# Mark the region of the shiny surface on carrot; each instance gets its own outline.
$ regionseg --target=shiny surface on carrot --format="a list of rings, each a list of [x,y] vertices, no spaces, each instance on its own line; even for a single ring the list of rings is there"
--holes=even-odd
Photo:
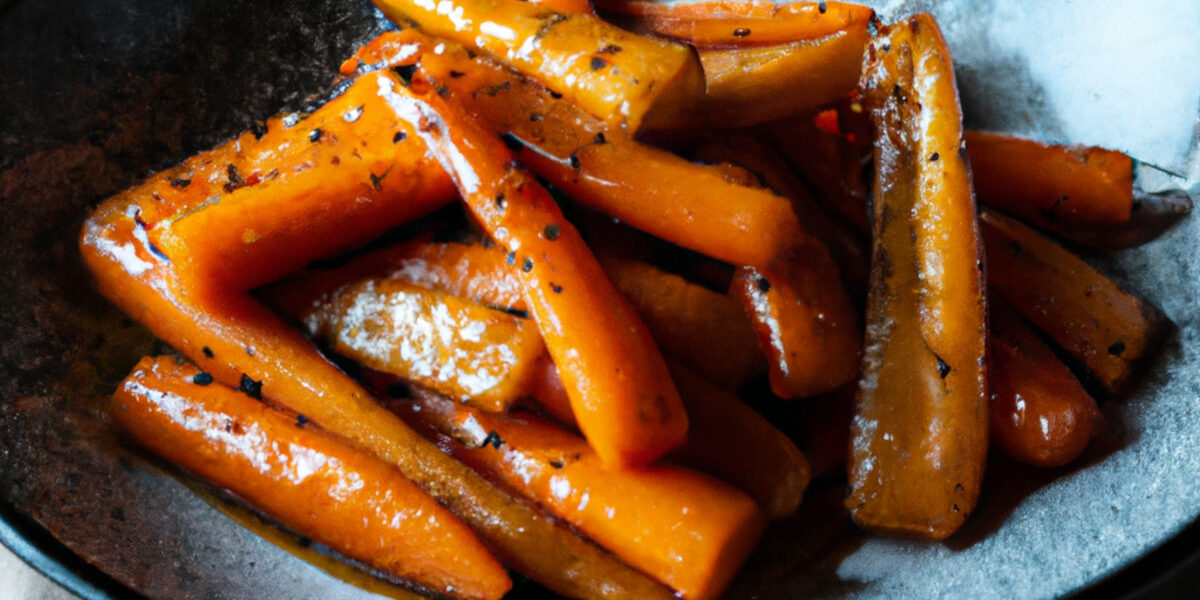
[[[424,32],[488,53],[528,77],[569,98],[593,116],[636,133],[644,119],[653,123],[655,108],[668,114],[683,106],[702,91],[703,77],[698,61],[690,48],[640,36],[586,14],[564,15],[531,3],[499,0],[375,0],[384,13],[400,24],[415,22]]]
[[[391,466],[369,453],[347,446],[301,419],[274,410],[241,392],[217,383],[194,366],[181,364],[171,357],[144,358],[117,390],[110,413],[140,443],[187,470],[229,490],[295,530],[350,557],[436,593],[461,598],[496,599],[504,595],[512,585],[504,569],[465,525]]]
[[[533,322],[448,294],[429,290],[395,279],[369,278],[342,287],[323,305],[298,316],[310,335],[324,339],[335,352],[373,369],[387,371],[456,399],[487,410],[504,411],[525,393],[532,383],[538,360],[546,350]]]
[[[762,534],[763,520],[755,503],[742,492],[702,474],[677,467],[654,466],[632,469],[616,469],[606,466],[583,439],[532,415],[486,413],[416,389],[414,404],[399,409],[408,421],[419,420],[452,440],[442,440],[441,447],[494,480],[547,508],[635,567],[659,579],[688,599],[716,599]]]
[[[1102,418],[1097,405],[1067,368],[1025,322],[1001,302],[993,299],[989,304],[990,318],[990,441],[1015,460],[1038,466],[1058,467],[1075,460],[1086,448]]]
[[[545,189],[513,162],[500,137],[484,132],[465,110],[428,88],[417,92],[395,81],[379,88],[396,111],[407,115],[424,141],[454,179],[469,210],[497,244],[507,249],[524,285],[526,303],[565,385],[577,423],[593,449],[607,464],[633,466],[649,463],[684,441],[688,419],[655,344],[632,308],[606,277],[594,256]],[[414,79],[412,86],[427,84]]]
[[[1025,225],[990,210],[984,210],[980,217],[988,258],[988,284],[1006,303],[1083,364],[1110,393],[1119,393],[1131,376],[1137,363],[1150,354],[1170,323],[1154,306],[1127,292],[1076,256]]]
[[[179,276],[177,265],[150,243],[140,216],[169,205],[185,213],[204,198],[175,195],[174,190],[188,189],[190,185],[168,185],[177,178],[171,170],[105,202],[87,218],[80,236],[80,250],[101,294],[224,384],[255,390],[393,464],[473,528],[504,563],[560,594],[580,598],[669,597],[665,588],[486,482],[467,467],[449,458],[376,403],[360,386],[326,360],[298,331],[244,293],[221,282]],[[364,242],[373,229],[342,230],[339,219],[299,219],[306,229],[287,254],[287,264],[297,266],[320,257],[323,245],[311,243],[315,238]],[[330,177],[331,195],[341,212],[369,211],[388,202],[357,203],[354,188],[337,189],[351,182],[347,178]],[[437,206],[444,202],[439,185],[427,187],[440,193],[392,199],[403,209],[416,213],[409,204]],[[396,157],[408,169],[428,159],[424,145],[413,144]],[[222,146],[185,164],[198,164],[229,150]],[[290,178],[279,182],[281,197],[295,198],[287,188]],[[284,161],[274,165],[282,172],[299,166]],[[157,197],[146,189],[165,183]],[[363,78],[378,90],[376,76]],[[162,208],[158,218],[171,217],[171,211]],[[237,253],[225,268],[236,269]],[[333,207],[309,205],[310,210],[325,210]],[[311,128],[291,131],[311,136]],[[440,169],[421,169],[429,177]],[[221,210],[221,202],[204,210]],[[195,273],[211,272],[204,264]]]
[[[966,135],[967,148],[972,165],[973,181],[979,202],[1019,218],[1040,228],[1049,230],[1098,227],[1122,224],[1130,219],[1133,205],[1133,160],[1121,152],[1096,147],[1052,145],[1017,137],[990,132],[968,131]]]
[[[929,15],[918,15],[888,28],[869,47],[864,70],[864,98],[876,127],[876,171],[871,289],[868,298],[864,366],[852,429],[847,506],[857,524],[872,531],[941,540],[954,533],[976,506],[987,453],[988,414],[985,361],[986,339],[981,247],[965,155],[961,154],[961,116],[950,56],[935,22]]]
[[[612,13],[617,21],[639,32],[651,33],[686,41],[698,47],[749,46],[785,43],[819,38],[841,30],[860,26],[865,30],[867,22],[875,15],[870,7],[840,2],[795,2],[779,3],[763,0],[706,0],[698,2],[667,4],[642,0],[600,0],[596,3],[602,10]]]

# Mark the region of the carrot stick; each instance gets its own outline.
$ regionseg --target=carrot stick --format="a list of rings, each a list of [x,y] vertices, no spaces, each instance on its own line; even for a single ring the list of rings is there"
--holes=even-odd
[[[602,11],[611,13],[618,22],[639,32],[660,35],[688,42],[698,47],[756,46],[816,39],[856,26],[864,28],[875,15],[870,7],[840,2],[790,2],[781,4],[763,0],[742,1],[716,0],[668,5],[642,0],[601,0],[597,2]]]
[[[1095,147],[1053,145],[996,133],[969,131],[965,135],[972,168],[973,182],[980,202],[1022,219],[1040,228],[1052,230],[1114,225],[1126,222],[1131,218],[1133,199],[1133,161],[1121,152]]]
[[[342,287],[322,306],[297,316],[311,335],[325,339],[336,352],[373,369],[383,370],[486,410],[504,411],[529,389],[535,376],[538,359],[546,352],[535,325],[526,320],[447,294],[428,290],[394,279],[369,278]]]
[[[507,0],[460,0],[448,10],[432,2],[409,0],[375,0],[388,17],[400,23],[416,23],[424,32],[486,53],[554,91],[565,96],[592,115],[634,133],[643,123],[669,117],[701,93],[704,78],[698,61],[690,48],[636,35],[589,15],[563,15],[530,3]]]
[[[458,598],[501,598],[512,586],[505,570],[465,525],[391,466],[372,455],[346,445],[300,420],[276,411],[233,389],[213,382],[210,375],[166,357],[144,358],[117,390],[111,414],[139,442],[174,463],[234,493],[295,530],[342,553],[421,587]]]
[[[984,210],[980,217],[988,257],[988,284],[1005,302],[1083,364],[1111,394],[1119,393],[1129,379],[1137,363],[1149,356],[1170,322],[1152,305],[1123,290],[1078,257],[1042,236],[1030,228],[990,210]]]
[[[975,209],[965,157],[961,156],[961,116],[949,52],[933,18],[925,13],[894,25],[870,43],[864,79],[864,97],[876,128],[873,257],[863,375],[853,423],[849,476],[850,493],[845,502],[856,523],[873,531],[941,540],[955,532],[976,505],[986,459],[988,424],[985,360],[986,342],[983,267]]]
[[[990,354],[991,365],[990,438],[997,447],[1016,460],[1037,466],[1052,467],[1062,466],[1076,459],[1086,449],[1096,425],[1103,420],[1096,404],[1066,367],[1026,323],[1001,302],[994,298],[989,303],[991,321]]]
[[[380,90],[393,108],[421,125],[420,135],[454,178],[469,209],[494,241],[507,249],[520,273],[528,306],[567,389],[579,428],[600,457],[609,465],[645,465],[683,441],[686,433],[687,417],[653,340],[630,306],[607,279],[595,258],[543,187],[516,166],[499,138],[484,133],[459,107],[436,94],[420,94],[398,83]]]
[[[81,253],[103,295],[223,383],[262,393],[334,434],[355,443],[393,465],[467,523],[505,563],[564,596],[602,598],[629,597],[667,598],[669,593],[658,584],[492,486],[462,464],[454,462],[369,398],[366,392],[325,359],[293,328],[246,294],[221,282],[180,276],[178,263],[164,257],[143,232],[149,224],[195,208],[204,199],[177,195],[191,186],[169,186],[173,176],[184,171],[171,171],[106,201],[86,219],[80,238]],[[303,264],[322,248],[311,240],[327,237],[358,241],[372,230],[343,232],[337,218],[298,220],[307,230],[298,233],[288,261]],[[332,190],[333,206],[309,206],[314,210],[364,210],[353,189]],[[425,149],[415,144],[400,157],[401,172],[424,163]],[[291,163],[285,153],[272,167],[285,174],[306,162]],[[231,146],[186,161],[184,168],[200,164]],[[293,197],[288,178],[279,179],[279,197]],[[236,271],[241,254],[234,253],[225,268]],[[196,274],[214,272],[207,264],[197,264]],[[431,197],[409,197],[408,202],[433,202]],[[345,177],[330,179],[334,188],[347,183]]]
[[[369,277],[384,277],[438,291],[500,309],[522,311],[526,308],[519,281],[511,271],[502,250],[489,244],[478,243],[434,242],[424,239],[417,239],[388,246],[357,257],[333,269],[308,268],[262,290],[259,294],[270,305],[286,315],[295,317],[320,307],[341,287]]]
[[[603,266],[616,287],[631,303],[664,353],[705,374],[707,378],[728,390],[735,390],[752,378],[766,371],[766,362],[753,329],[736,300],[640,262],[607,257],[602,259]]]
[[[438,444],[446,451],[502,485],[546,508],[634,566],[667,584],[684,598],[701,600],[717,597],[756,543],[763,530],[763,519],[755,503],[741,492],[704,475],[678,467],[654,466],[631,469],[611,469],[582,439],[532,415],[517,416],[483,412],[421,390],[414,390],[415,402],[400,409],[405,419],[425,424],[443,437]]]
[[[531,4],[543,7],[554,12],[566,15],[584,15],[582,14],[595,15],[590,0],[531,0]],[[523,0],[510,0],[513,1],[525,1]]]
[[[816,39],[762,47],[699,50],[699,55],[705,78],[705,94],[688,115],[683,127],[704,124],[724,127],[757,124],[803,112],[839,99],[854,90],[861,72],[863,50],[870,36],[864,19]]]

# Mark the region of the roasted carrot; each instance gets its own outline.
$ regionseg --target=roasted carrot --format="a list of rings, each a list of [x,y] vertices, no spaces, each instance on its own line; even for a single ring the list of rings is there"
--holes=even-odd
[[[451,174],[471,212],[496,243],[507,249],[520,273],[527,305],[566,387],[578,425],[592,447],[606,464],[630,466],[648,463],[682,442],[686,434],[687,417],[653,340],[628,303],[612,285],[574,227],[565,218],[546,190],[512,161],[510,153],[498,137],[484,133],[460,106],[429,90],[418,92],[399,84],[381,91],[393,108],[422,126],[418,133]]]
[[[809,481],[809,466],[805,457],[787,437],[763,417],[735,396],[715,386],[679,363],[669,363],[673,379],[678,387],[688,412],[690,427],[687,443],[675,453],[674,457],[685,464],[701,469],[735,485],[755,499],[768,519],[784,518],[794,513],[800,504]]]
[[[1128,221],[1115,225],[1082,228],[1060,226],[1053,228],[1055,234],[1083,246],[1106,249],[1120,249],[1138,246],[1153,240],[1178,223],[1192,211],[1192,202],[1187,193],[1181,190],[1170,190],[1153,193],[1146,193],[1135,188],[1131,216]]]
[[[1133,203],[1133,161],[1123,153],[1098,147],[1053,145],[997,133],[968,131],[966,135],[967,149],[971,161],[974,187],[981,203],[1017,217],[1040,228],[1051,230],[1117,225],[1130,220]]]
[[[762,534],[763,520],[756,504],[742,492],[702,474],[677,467],[653,466],[634,469],[608,468],[593,449],[580,438],[532,415],[508,415],[483,412],[418,389],[414,391],[414,403],[398,408],[407,421],[424,424],[442,437],[439,446],[495,481],[541,505],[639,569],[662,581],[687,599],[716,599]]]
[[[181,169],[169,171],[103,203],[85,222],[80,239],[81,253],[103,295],[225,384],[264,394],[336,435],[353,442],[395,466],[473,528],[503,562],[561,594],[574,597],[669,597],[665,588],[487,483],[468,468],[450,459],[369,398],[366,392],[321,356],[309,342],[277,316],[225,281],[180,276],[179,264],[157,249],[144,233],[148,225],[194,210],[207,196],[180,195],[194,184],[183,184],[182,174],[233,151],[234,144],[249,143],[248,133],[231,144],[188,160]],[[295,246],[287,253],[285,265],[297,266],[319,257],[326,245],[313,240],[335,239],[340,245],[363,240],[384,223],[356,231],[342,230],[340,218],[303,218],[296,221]],[[356,183],[344,177],[328,177],[330,206],[308,205],[310,210],[376,211],[381,204],[441,201],[441,186],[417,186],[414,190],[438,190],[438,194],[357,202]],[[436,179],[424,165],[426,150],[418,141],[396,156],[399,171]],[[282,153],[270,168],[286,174],[307,165],[307,158]],[[295,199],[307,183],[290,190],[291,178],[277,178],[277,196]],[[234,272],[243,254],[233,252],[224,268]],[[216,270],[201,262],[193,273],[210,273]],[[226,203],[207,204],[203,211],[224,210]],[[377,90],[380,75],[362,79]],[[303,120],[292,131],[313,133]],[[218,250],[197,256],[220,256]],[[334,117],[346,114],[335,106]],[[323,122],[335,125],[337,117]]]
[[[392,467],[371,454],[346,445],[308,424],[304,418],[287,416],[238,391],[212,381],[212,376],[168,357],[144,358],[116,391],[111,415],[140,443],[187,470],[229,490],[298,532],[354,558],[424,589],[461,598],[498,599],[512,587],[505,570],[462,522]]]
[[[941,540],[956,531],[974,507],[979,493],[987,450],[988,416],[985,361],[986,349],[985,304],[981,247],[966,159],[961,153],[961,116],[950,55],[933,17],[923,13],[890,27],[870,44],[864,72],[864,97],[876,129],[872,273],[867,309],[867,335],[862,379],[852,429],[847,506],[858,525],[880,532]]]
[[[867,24],[875,15],[870,7],[840,2],[797,2],[777,3],[765,0],[740,1],[736,0],[708,0],[692,3],[665,4],[642,0],[599,0],[596,4],[618,22],[639,32],[664,36],[688,42],[698,47],[756,46],[816,39],[859,25],[865,30]]]
[[[687,108],[692,99],[703,93],[703,73],[694,52],[690,48],[636,35],[588,14],[564,15],[530,3],[507,0],[460,0],[452,6],[412,0],[375,0],[388,17],[400,23],[416,23],[424,32],[486,53],[559,94],[565,95],[588,113],[634,133],[645,120],[648,124],[660,119],[674,120],[674,113]]]
[[[1088,445],[1096,425],[1102,418],[1096,404],[1066,367],[1027,324],[999,300],[994,298],[989,301],[990,321],[990,440],[999,448],[1014,459],[1037,466],[1052,467],[1062,466],[1076,459]]]
[[[327,341],[335,352],[376,370],[383,370],[486,410],[503,411],[526,393],[537,375],[537,364],[545,349],[536,327],[526,320],[449,294],[428,290],[396,279],[368,278],[340,288],[323,305],[297,316],[308,328],[309,334]]]
[[[700,50],[699,55],[705,78],[705,94],[688,115],[687,126],[711,125],[724,127],[762,123],[803,112],[837,100],[855,89],[861,70],[863,49],[870,37],[866,20],[856,22],[820,38],[764,47]]]
[[[532,0],[531,4],[543,7],[554,12],[566,15],[571,15],[594,14],[590,0]],[[523,0],[508,0],[511,1],[525,1]]]
[[[750,323],[736,300],[641,262],[603,256],[601,263],[616,287],[631,303],[664,353],[682,362],[728,390],[735,390],[752,378],[766,372],[766,361]]]
[[[1073,254],[1023,224],[987,209],[980,217],[987,250],[989,287],[1010,306],[1083,364],[1110,393],[1119,393],[1131,375],[1137,363],[1148,356],[1170,323],[1154,306],[1127,292]]]

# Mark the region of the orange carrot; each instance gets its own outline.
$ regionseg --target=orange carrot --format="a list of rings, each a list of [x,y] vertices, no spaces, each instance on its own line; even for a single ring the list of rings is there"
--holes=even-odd
[[[1022,219],[1043,229],[1082,228],[1122,224],[1130,219],[1133,202],[1133,161],[1121,152],[1096,147],[1049,145],[1032,140],[988,132],[968,131],[965,137],[972,166],[973,182],[980,202]]]
[[[656,466],[633,469],[611,469],[582,439],[532,415],[505,415],[480,411],[416,389],[413,404],[399,408],[406,421],[422,423],[443,436],[439,445],[446,451],[510,489],[543,506],[634,566],[670,586],[684,598],[701,600],[717,597],[756,543],[763,530],[763,519],[755,503],[741,492],[704,475],[676,467]]]
[[[648,463],[682,442],[686,434],[686,415],[653,340],[627,302],[611,284],[573,226],[565,218],[546,190],[516,165],[499,138],[484,133],[462,109],[435,93],[419,93],[397,83],[381,90],[393,108],[421,127],[419,134],[455,180],[469,209],[495,242],[508,249],[520,271],[527,304],[566,387],[579,428],[600,457],[611,465],[638,465]]]
[[[392,467],[372,455],[346,445],[309,425],[303,417],[290,417],[224,385],[212,383],[212,376],[167,357],[154,358],[145,357],[117,390],[111,414],[138,442],[187,470],[228,489],[291,528],[342,553],[426,589],[460,598],[496,599],[504,595],[512,585],[504,569],[464,524]]]
[[[223,279],[202,279],[196,275],[216,272],[216,268],[200,261],[186,278],[178,272],[185,257],[168,258],[146,236],[146,228],[196,210],[221,211],[236,206],[224,202],[197,207],[208,196],[184,192],[209,178],[183,184],[183,176],[208,163],[220,164],[253,137],[246,133],[237,141],[186,161],[182,167],[159,175],[101,205],[85,222],[80,238],[81,253],[103,295],[223,383],[257,391],[393,464],[467,523],[504,562],[560,594],[577,597],[668,597],[668,592],[658,584],[492,486],[463,465],[454,462],[369,398],[366,392],[325,359],[295,329]],[[285,254],[286,266],[298,266],[319,257],[327,239],[346,246],[394,223],[373,222],[363,230],[343,230],[341,217],[317,218],[297,218],[288,237],[296,242]],[[311,210],[377,215],[380,207],[397,203],[398,198],[364,196],[373,202],[358,202],[357,181],[344,177],[327,177],[329,204],[303,203]],[[446,175],[425,167],[426,150],[419,142],[402,146],[393,170],[435,180]],[[402,213],[413,208],[407,204],[432,205],[443,201],[440,185],[416,185],[412,191],[424,193],[403,198]],[[299,197],[312,183],[281,176],[273,183],[280,188],[266,199]],[[284,152],[268,165],[282,174],[303,171],[308,158]],[[319,108],[313,115],[332,127],[346,113],[335,103],[331,119]],[[223,269],[235,273],[244,254],[231,253]],[[302,121],[289,131],[311,137],[312,128]],[[378,77],[366,76],[357,85],[378,89]],[[219,247],[196,257],[221,257]],[[213,232],[220,240],[225,232]]]
[[[965,157],[961,155],[961,115],[949,51],[932,16],[923,13],[893,26],[870,43],[864,79],[864,97],[876,128],[873,257],[863,375],[852,430],[847,506],[857,524],[873,531],[941,540],[956,531],[974,508],[979,493],[987,452],[988,416],[985,367],[986,337],[983,267],[975,207]]]
[[[1005,302],[1088,368],[1109,393],[1119,393],[1129,379],[1137,363],[1149,355],[1168,328],[1169,322],[1154,306],[1128,293],[1076,256],[1024,225],[990,210],[984,210],[980,216],[988,261],[988,284]]]
[[[596,4],[622,24],[642,33],[650,33],[686,41],[698,47],[747,46],[778,44],[819,38],[856,26],[864,28],[875,15],[870,7],[840,2],[799,2],[777,3],[766,0],[706,0],[694,3],[664,4],[643,0],[599,0]]]
[[[554,12],[566,15],[580,15],[584,14],[595,15],[589,0],[530,0],[531,4],[544,7]],[[510,0],[513,1],[526,1],[524,0]]]
[[[735,390],[753,377],[766,371],[765,357],[759,348],[756,335],[740,306],[734,299],[640,262],[608,257],[602,259],[603,266],[616,287],[631,303],[665,354],[674,357],[729,390]]]
[[[384,13],[399,23],[416,23],[424,32],[486,53],[554,91],[564,95],[592,115],[635,133],[644,121],[669,118],[702,92],[703,73],[692,49],[636,35],[588,14],[564,15],[530,3],[507,0],[459,0],[451,7],[412,0],[375,0]]]
[[[989,304],[991,321],[990,352],[991,367],[990,438],[994,444],[1014,459],[1037,466],[1052,467],[1062,466],[1076,459],[1086,448],[1096,426],[1102,419],[1096,404],[1066,367],[1038,337],[1035,332],[1006,306],[993,298]]]
[[[308,328],[308,334],[327,340],[336,352],[373,369],[386,371],[486,410],[504,411],[533,384],[538,360],[546,351],[535,326],[526,320],[447,294],[428,290],[394,279],[369,278],[341,287],[324,305],[297,316]]]

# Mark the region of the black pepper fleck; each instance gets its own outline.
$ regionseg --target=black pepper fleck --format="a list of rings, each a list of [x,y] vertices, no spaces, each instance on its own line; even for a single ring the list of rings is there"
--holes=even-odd
[[[569,163],[572,169],[579,169],[581,164],[579,159],[576,153],[572,152],[569,157]]]
[[[532,113],[530,116],[530,121],[533,122],[537,122],[541,121],[543,117],[541,114],[537,113]]]
[[[206,358],[212,358],[214,357],[214,353],[210,347],[204,346],[202,349],[202,352]]]
[[[1126,344],[1122,341],[1117,341],[1111,345],[1108,349],[1109,354],[1116,357],[1120,357],[1126,349]]]
[[[533,269],[533,261],[531,257],[526,257],[526,258],[522,265],[522,271],[528,273]]]
[[[241,391],[250,397],[258,400],[262,400],[262,392],[263,382],[253,380],[250,376],[243,374],[240,381],[239,388]]]
[[[311,421],[308,418],[301,414],[298,414],[296,420],[296,426],[302,428]]]
[[[464,76],[464,73],[459,71],[454,70],[450,70],[448,75],[452,78],[456,79],[461,77]]]
[[[603,144],[607,143],[606,135],[602,132],[598,132],[594,137],[594,144]]]
[[[190,185],[191,181],[190,179],[182,178],[177,178],[172,181],[170,185],[175,188],[184,189]]]
[[[563,290],[563,287],[552,282],[550,282],[550,286],[553,293],[557,294],[561,294]]]
[[[550,96],[554,99],[560,99],[564,96],[560,93],[552,90],[550,90]]]
[[[818,3],[818,9],[820,14],[825,14],[827,11],[827,6],[826,4],[823,0]]]
[[[504,442],[500,436],[496,431],[492,430],[488,434],[482,441],[479,447],[485,447],[489,445],[498,450]]]
[[[607,44],[597,52],[603,54],[614,54],[619,52],[623,49],[621,46],[613,44]]]
[[[505,255],[506,262],[510,265],[514,265],[515,263],[515,252],[510,252]]]
[[[373,173],[369,173],[369,178],[374,189],[377,191],[381,190],[381,184],[382,180],[386,177],[387,173],[380,175],[376,175]]]
[[[552,467],[557,470],[562,470],[565,465],[561,460],[550,460],[548,464]]]
[[[496,194],[495,201],[495,205],[498,210],[502,212],[506,211],[507,203],[505,195],[503,192]]]
[[[607,62],[603,59],[597,56],[593,56],[590,63],[590,68],[594,71],[602,69],[607,66]]]
[[[192,377],[192,382],[197,385],[204,386],[210,385],[214,380],[211,374],[204,372],[199,372]]]
[[[738,28],[733,31],[733,36],[740,38],[750,35],[751,30],[747,28]]]
[[[400,131],[395,133],[392,139],[393,143],[397,143],[403,141],[407,138],[407,133],[404,131]]]
[[[764,277],[759,276],[757,280],[757,286],[760,292],[766,293],[770,291],[771,287],[769,280]]]
[[[236,166],[231,163],[227,165],[226,173],[227,171],[228,182],[224,185],[224,189],[226,192],[230,192],[244,185],[245,181],[236,167]]]
[[[931,162],[935,162],[939,160],[940,159],[940,155],[938,152],[934,152],[930,155],[929,160]]]
[[[937,367],[939,375],[944,380],[950,372],[951,368],[941,357],[935,354],[935,357],[937,361]]]
[[[256,139],[260,139],[266,134],[268,130],[267,126],[265,122],[256,120],[251,124],[250,130]]]
[[[556,224],[552,224],[545,227],[543,233],[545,238],[552,241],[557,239],[560,234],[560,226]]]
[[[310,131],[308,138],[309,137],[310,142],[316,142],[320,140],[322,136],[322,130],[318,128],[315,128]]]

